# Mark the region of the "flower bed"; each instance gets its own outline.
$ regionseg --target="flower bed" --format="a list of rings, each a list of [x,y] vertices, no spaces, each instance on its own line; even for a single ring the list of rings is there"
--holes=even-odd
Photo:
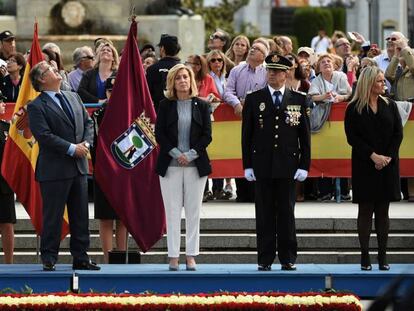
[[[358,297],[352,294],[328,294],[314,293],[294,294],[272,293],[226,293],[185,295],[177,294],[160,295],[148,294],[99,294],[95,293],[87,294],[56,293],[52,294],[32,294],[28,295],[16,294],[9,294],[0,296],[0,310],[123,310],[223,310],[277,310],[314,311],[318,310],[357,311],[362,310],[362,306]]]

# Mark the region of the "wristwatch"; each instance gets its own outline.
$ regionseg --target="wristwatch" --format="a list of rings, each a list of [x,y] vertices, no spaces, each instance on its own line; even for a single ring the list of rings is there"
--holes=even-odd
[[[89,150],[90,148],[90,144],[87,142],[85,142],[84,144]]]

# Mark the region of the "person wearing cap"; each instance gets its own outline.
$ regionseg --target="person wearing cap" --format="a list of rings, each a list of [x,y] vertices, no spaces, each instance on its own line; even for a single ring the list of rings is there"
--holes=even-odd
[[[313,66],[316,60],[316,56],[314,51],[312,48],[308,47],[301,47],[298,49],[297,56],[301,64],[302,60],[306,60],[310,66],[309,71],[309,77],[308,79],[310,83],[316,76]]]
[[[126,251],[126,240],[127,230],[125,226],[121,221],[115,211],[107,200],[103,192],[96,181],[94,176],[93,182],[94,196],[94,218],[99,220],[99,234],[102,248],[104,255],[104,263],[109,263],[109,251],[112,250],[113,240],[113,234],[114,220],[115,222],[115,230],[116,250],[121,251]],[[92,164],[95,165],[97,145],[98,141],[99,127],[103,119],[109,98],[110,98],[116,77],[117,76],[113,75],[106,80],[105,85],[107,100],[102,104],[101,108],[97,109],[91,116],[94,123],[94,142],[91,148],[91,152]]]
[[[166,80],[169,69],[181,62],[177,55],[181,49],[180,45],[178,42],[178,38],[175,36],[167,34],[162,34],[160,40],[158,44],[159,49],[160,59],[157,63],[147,68],[146,76],[149,89],[153,102],[156,111],[158,111],[158,107],[161,100],[165,99],[164,92],[166,85]]]
[[[265,87],[246,96],[245,104],[243,109],[242,130],[242,156],[245,178],[249,181],[255,181],[255,204],[258,259],[258,271],[269,271],[277,253],[282,270],[296,270],[297,246],[294,215],[295,197],[295,180],[304,181],[307,177],[310,165],[310,131],[309,120],[306,108],[306,97],[303,93],[291,90],[286,87],[287,72],[293,65],[287,58],[273,53],[266,57],[267,83]]]
[[[93,68],[94,64],[95,57],[92,48],[88,46],[83,46],[75,49],[72,56],[74,65],[74,69],[68,75],[68,81],[73,91],[77,92],[79,87],[80,82],[84,73],[89,70]]]
[[[11,31],[7,30],[0,33],[1,50],[0,51],[0,59],[2,59],[5,61],[13,54],[16,52],[16,43],[14,34]]]

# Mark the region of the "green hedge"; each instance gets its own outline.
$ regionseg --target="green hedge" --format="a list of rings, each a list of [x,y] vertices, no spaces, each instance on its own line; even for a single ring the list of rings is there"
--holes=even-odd
[[[333,33],[334,29],[334,18],[331,9],[312,7],[304,7],[296,10],[293,17],[293,23],[294,33],[297,38],[299,46],[310,46],[311,41],[313,37],[317,35],[319,29],[325,29],[329,36]]]
[[[333,29],[335,30],[339,30],[345,32],[346,32],[346,9],[342,7],[331,7],[330,10],[332,14],[333,20],[334,26],[333,24]]]

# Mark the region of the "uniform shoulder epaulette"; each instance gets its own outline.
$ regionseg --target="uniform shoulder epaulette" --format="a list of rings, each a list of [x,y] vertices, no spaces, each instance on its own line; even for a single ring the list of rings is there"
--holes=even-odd
[[[305,96],[308,95],[304,92],[303,92],[296,90],[292,90],[292,92]]]

